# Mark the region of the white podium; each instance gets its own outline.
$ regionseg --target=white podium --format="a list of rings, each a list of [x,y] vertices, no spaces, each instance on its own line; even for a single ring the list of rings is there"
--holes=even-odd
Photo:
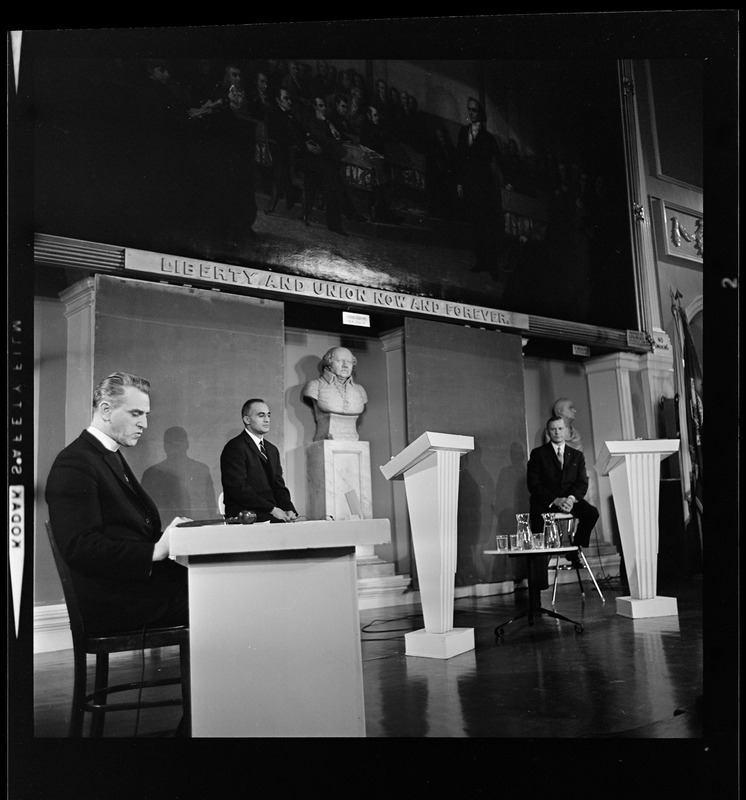
[[[391,526],[386,518],[337,522],[313,521],[286,524],[216,525],[176,528],[171,532],[171,555],[189,568],[192,717],[193,737],[365,737],[365,723],[355,547],[389,543]]]
[[[617,614],[633,618],[672,616],[678,614],[676,598],[657,596],[657,564],[659,533],[659,493],[661,460],[678,451],[679,439],[658,440],[606,441],[595,466],[598,473],[610,478],[625,564],[631,595],[616,599]]]
[[[474,649],[474,628],[453,629],[453,616],[457,546],[457,511],[459,480],[459,462],[462,455],[475,449],[473,437],[440,433],[426,432],[379,469],[387,480],[404,478],[421,597],[425,628],[405,635],[405,655],[445,659]]]

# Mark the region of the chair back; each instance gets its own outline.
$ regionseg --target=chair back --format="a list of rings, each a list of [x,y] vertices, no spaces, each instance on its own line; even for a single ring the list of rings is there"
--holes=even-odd
[[[84,624],[78,601],[76,596],[70,571],[59,550],[52,531],[51,524],[47,520],[46,528],[57,571],[61,581],[74,644],[82,644],[86,637]]]

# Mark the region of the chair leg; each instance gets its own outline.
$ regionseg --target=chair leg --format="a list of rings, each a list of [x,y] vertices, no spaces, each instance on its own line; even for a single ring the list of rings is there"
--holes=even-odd
[[[96,656],[96,666],[94,687],[94,691],[98,691],[107,687],[108,683],[109,663],[109,658],[108,653],[98,653]],[[105,712],[101,711],[95,711],[92,713],[91,732],[91,737],[102,737],[103,735]],[[107,700],[105,693],[100,700],[96,699],[96,703],[106,704]]]
[[[603,603],[605,599],[603,595],[587,560],[582,550],[583,549],[579,549],[579,559],[581,560],[584,567],[589,573],[592,581]]]
[[[83,733],[84,713],[83,704],[84,706],[87,684],[87,660],[85,652],[76,650],[74,657],[74,678],[73,697],[69,730],[69,737],[74,738],[81,738]]]
[[[553,606],[555,603],[558,583],[559,569],[559,564],[560,558],[559,554],[555,554],[555,577],[553,585],[552,604]]]
[[[186,737],[191,737],[191,677],[190,654],[190,644],[187,642],[180,645],[180,665],[182,697],[183,718],[181,723],[182,735]]]
[[[574,562],[575,571],[579,586],[580,590],[582,596],[585,597],[585,594],[582,581],[580,574],[580,563],[578,558],[578,561]],[[578,548],[578,553],[581,554],[580,548]]]

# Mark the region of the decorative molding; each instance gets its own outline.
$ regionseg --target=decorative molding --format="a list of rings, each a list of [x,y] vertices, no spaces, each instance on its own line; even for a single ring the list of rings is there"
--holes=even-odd
[[[386,332],[380,335],[379,340],[380,338],[382,349],[386,353],[402,349],[404,346],[404,332],[402,328],[398,328],[391,331]]]
[[[485,327],[544,338],[598,346],[612,350],[648,352],[651,347],[648,341],[629,341],[628,331],[482,307],[333,282],[286,275],[255,269],[104,245],[37,233],[35,240],[35,256],[37,263],[49,266],[108,273],[115,272],[124,278],[141,279],[147,275],[155,275],[163,282],[185,285],[204,284],[205,288],[233,290],[237,293],[249,291],[259,296],[270,295],[277,299],[309,297],[331,303],[341,303],[345,306],[378,307],[408,315],[442,319],[466,325]]]
[[[622,94],[622,120],[628,195],[631,200],[630,215],[632,255],[635,284],[637,323],[639,329],[649,331],[662,325],[658,296],[658,288],[655,273],[655,263],[650,230],[651,225],[642,202],[645,195],[644,158],[640,133],[638,102],[635,91],[630,91],[629,87],[634,87],[633,62],[621,59],[618,63],[620,85]]]
[[[37,263],[45,265],[75,268],[88,268],[97,272],[106,271],[120,271],[124,269],[125,249],[119,246],[92,242],[51,235],[36,233],[34,237],[34,258]]]
[[[60,298],[65,306],[64,311],[66,317],[69,318],[82,311],[86,311],[93,308],[95,300],[95,294],[94,289],[95,283],[94,278],[89,277],[77,282],[60,293]]]
[[[614,351],[649,352],[652,348],[650,337],[643,331],[618,330],[530,315],[529,320],[529,337],[534,336],[556,340],[569,341],[573,343],[600,346]]]
[[[650,200],[653,210],[653,223],[655,235],[656,255],[659,260],[678,265],[690,266],[703,264],[704,232],[703,213],[651,196]]]
[[[639,356],[628,353],[616,353],[594,358],[584,363],[586,375],[608,372],[620,374],[626,371],[637,371],[640,367],[641,362]]]

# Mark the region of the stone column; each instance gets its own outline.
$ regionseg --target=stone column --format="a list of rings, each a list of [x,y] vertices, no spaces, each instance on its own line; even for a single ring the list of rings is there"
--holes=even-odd
[[[87,278],[82,280],[60,293],[60,298],[64,306],[68,333],[65,427],[66,441],[73,441],[91,422],[91,401],[94,383],[94,348],[96,279]]]

